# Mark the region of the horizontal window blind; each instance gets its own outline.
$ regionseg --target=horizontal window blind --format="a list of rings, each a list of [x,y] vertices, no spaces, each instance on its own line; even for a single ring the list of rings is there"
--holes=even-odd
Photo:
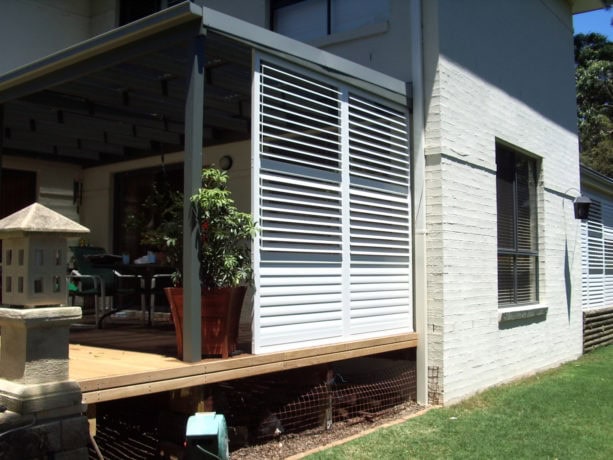
[[[538,258],[536,202],[536,161],[502,146],[497,146],[496,151],[497,175],[497,220],[498,242],[498,298],[500,306],[534,303],[538,301]]]

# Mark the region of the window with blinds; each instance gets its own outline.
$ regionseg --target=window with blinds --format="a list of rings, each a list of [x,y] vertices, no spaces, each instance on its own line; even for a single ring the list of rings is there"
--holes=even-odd
[[[258,155],[254,160],[259,197],[253,207],[260,228],[256,244],[256,294],[254,300],[254,351],[259,352],[341,341],[357,335],[373,337],[412,331],[410,245],[409,147],[407,116],[403,107],[364,94],[352,88],[303,69],[268,58],[258,63],[256,104],[258,121],[253,141]]]
[[[500,306],[507,306],[536,303],[538,299],[538,264],[537,215],[537,165],[535,160],[498,145],[496,151],[497,175],[497,220],[498,242],[498,298]]]

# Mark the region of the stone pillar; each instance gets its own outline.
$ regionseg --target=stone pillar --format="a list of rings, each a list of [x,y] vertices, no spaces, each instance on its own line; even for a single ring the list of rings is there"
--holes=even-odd
[[[0,452],[7,454],[9,458],[87,458],[88,425],[80,389],[77,383],[69,380],[68,367],[68,343],[70,325],[81,317],[81,309],[77,307],[61,307],[25,309],[0,308],[0,405],[4,406],[0,416]]]

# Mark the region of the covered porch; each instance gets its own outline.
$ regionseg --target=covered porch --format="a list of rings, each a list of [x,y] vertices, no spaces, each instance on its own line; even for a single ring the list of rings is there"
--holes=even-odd
[[[86,404],[207,383],[418,346],[414,322],[412,279],[412,234],[408,97],[406,83],[217,12],[186,2],[62,51],[0,77],[0,162],[11,160],[55,162],[82,170],[83,195],[75,194],[82,224],[93,227],[96,243],[115,249],[111,230],[117,199],[113,182],[116,173],[159,164],[183,164],[183,191],[187,198],[199,187],[201,166],[218,163],[222,156],[232,157],[231,186],[241,204],[254,215],[259,231],[253,242],[254,286],[243,308],[249,321],[249,353],[226,360],[201,360],[200,311],[200,285],[194,244],[198,229],[191,225],[188,205],[184,214],[184,290],[186,310],[183,362],[158,351],[164,335],[150,337],[152,348],[146,352],[114,350],[104,345],[119,340],[113,328],[97,331],[96,345],[79,344],[75,338],[70,348],[70,377],[80,384]]]

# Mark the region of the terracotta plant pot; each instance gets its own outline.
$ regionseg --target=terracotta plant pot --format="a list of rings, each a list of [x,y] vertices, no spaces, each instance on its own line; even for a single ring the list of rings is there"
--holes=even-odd
[[[246,287],[240,287],[203,290],[201,302],[201,314],[202,356],[219,356],[226,358],[237,349],[238,332],[241,308],[246,291]],[[172,317],[176,333],[178,357],[183,359],[183,288],[169,287],[164,289],[165,293],[170,305]]]

